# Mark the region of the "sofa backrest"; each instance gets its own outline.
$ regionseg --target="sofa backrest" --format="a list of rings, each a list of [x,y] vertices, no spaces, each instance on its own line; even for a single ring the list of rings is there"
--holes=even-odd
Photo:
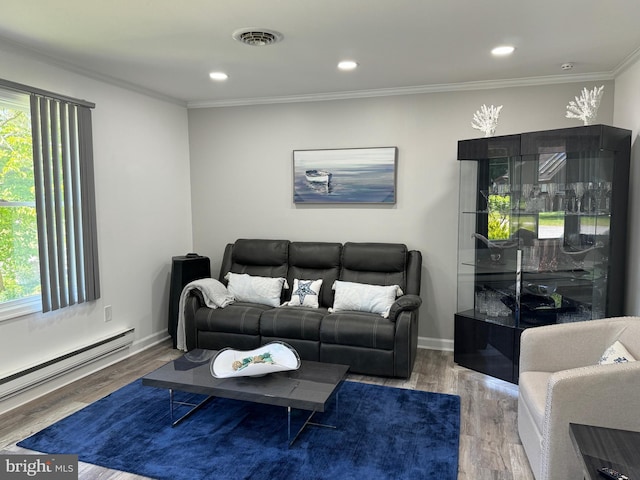
[[[342,247],[341,243],[317,242],[291,242],[289,246],[289,271],[287,279],[292,290],[294,279],[305,280],[312,280],[323,279],[319,301],[321,307],[330,307],[333,303],[334,293],[331,286],[338,278],[340,271],[340,263]],[[289,299],[292,293],[290,289],[288,295]]]
[[[227,245],[221,267],[219,280],[226,284],[224,277],[228,272],[243,274],[244,273],[255,276],[272,277],[282,277],[287,278],[288,266],[288,258],[289,240],[281,240],[244,239],[239,239],[233,244]]]
[[[334,293],[332,287],[335,280],[382,285],[399,285],[405,294],[420,295],[422,256],[418,250],[408,250],[404,244],[382,243],[356,243],[350,242],[345,244],[325,242],[292,242],[285,240],[239,239],[235,243],[226,245],[218,279],[226,285],[225,275],[229,272],[269,277],[286,277],[291,289],[283,291],[283,300],[290,299],[294,279],[311,280],[322,278],[323,282],[320,298],[320,305],[324,307],[333,306]]]
[[[420,270],[416,270],[415,262],[422,261],[417,251],[408,252],[407,245],[387,243],[345,243],[342,252],[340,280],[345,281],[381,285],[399,285],[405,294],[419,294],[420,284]],[[417,274],[418,279],[413,278]]]

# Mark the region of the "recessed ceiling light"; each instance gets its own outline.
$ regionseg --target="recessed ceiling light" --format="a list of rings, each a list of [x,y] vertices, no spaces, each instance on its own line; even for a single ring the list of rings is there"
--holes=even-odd
[[[338,63],[338,68],[342,70],[352,70],[356,68],[357,68],[358,64],[357,62],[350,60],[346,60]]]
[[[228,79],[228,75],[226,73],[222,72],[211,72],[209,75],[212,80],[221,81]]]
[[[514,52],[515,48],[516,47],[504,45],[506,46],[498,46],[491,50],[491,53],[496,56],[504,56],[509,55]]]

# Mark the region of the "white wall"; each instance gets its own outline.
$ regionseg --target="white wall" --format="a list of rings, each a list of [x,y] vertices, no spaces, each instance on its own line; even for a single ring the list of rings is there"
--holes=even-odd
[[[44,62],[11,46],[0,44],[0,78],[95,102],[93,122],[98,237],[102,298],[97,301],[49,313],[24,316],[0,323],[0,378],[14,372],[73,350],[126,328],[135,327],[135,341],[132,350],[140,349],[167,336],[167,314],[169,275],[172,256],[186,253],[192,249],[187,108],[97,81]],[[113,320],[105,324],[103,308],[112,305]]]
[[[224,245],[238,238],[281,238],[293,240],[402,242],[423,253],[422,299],[419,334],[426,345],[451,347],[456,295],[458,173],[457,140],[483,136],[469,125],[473,114],[483,104],[504,105],[496,135],[581,125],[578,121],[565,118],[566,106],[587,84],[560,84],[549,86],[524,87],[291,104],[195,109],[189,111],[194,247],[197,252],[211,257],[213,274],[217,274]],[[397,204],[393,207],[297,206],[292,203],[292,149],[398,146]],[[597,82],[606,86],[597,122],[611,124],[613,117],[613,82]]]
[[[628,260],[626,308],[625,313],[631,315],[640,315],[640,296],[638,292],[640,288],[640,246],[638,240],[640,236],[640,134],[640,57],[616,78],[615,84],[614,125],[632,130],[632,152],[630,182],[628,252]]]

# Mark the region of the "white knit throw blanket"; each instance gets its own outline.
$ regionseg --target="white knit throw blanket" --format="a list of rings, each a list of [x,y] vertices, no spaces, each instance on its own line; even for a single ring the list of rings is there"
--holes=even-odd
[[[228,292],[226,287],[220,281],[210,278],[205,278],[191,282],[185,286],[181,294],[179,304],[177,329],[176,333],[177,339],[176,343],[179,350],[186,351],[186,338],[184,316],[185,303],[189,292],[195,289],[199,290],[202,294],[206,305],[211,308],[223,308],[234,302],[234,297]]]

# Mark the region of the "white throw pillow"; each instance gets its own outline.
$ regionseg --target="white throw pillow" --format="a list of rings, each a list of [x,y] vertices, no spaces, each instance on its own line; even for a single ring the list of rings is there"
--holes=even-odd
[[[285,303],[284,305],[296,307],[300,306],[314,308],[319,308],[319,297],[321,286],[323,281],[322,279],[314,280],[304,280],[294,279],[291,301]]]
[[[227,288],[230,294],[234,297],[236,301],[263,304],[276,307],[280,305],[282,289],[283,287],[288,288],[285,278],[281,278],[253,276],[246,274],[238,274],[230,272],[224,277],[228,282]]]
[[[600,366],[601,365],[619,363],[623,363],[634,362],[635,358],[631,355],[620,341],[616,341],[609,347],[605,351],[599,361]]]
[[[335,312],[347,310],[375,313],[387,318],[389,314],[390,307],[395,301],[397,297],[404,294],[398,285],[385,286],[339,281],[335,281],[333,285],[335,292],[335,296],[333,308],[329,309],[330,312]]]

